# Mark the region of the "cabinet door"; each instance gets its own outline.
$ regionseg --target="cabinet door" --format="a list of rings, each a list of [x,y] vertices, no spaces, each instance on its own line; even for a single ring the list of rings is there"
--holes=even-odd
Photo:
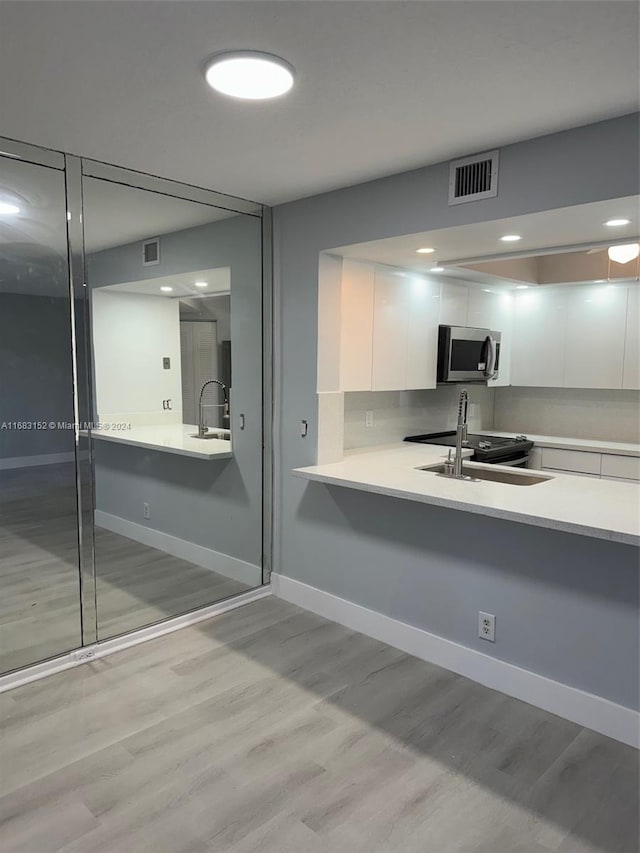
[[[488,329],[501,332],[500,359],[499,374],[498,378],[488,381],[488,386],[499,387],[508,386],[510,382],[510,371],[512,328],[512,312],[513,298],[510,293],[491,292],[479,287],[469,287],[468,316],[468,322],[470,326]]]
[[[640,354],[639,347],[640,325],[640,300],[639,296],[640,286],[636,284],[628,288],[628,293],[624,358],[622,387],[626,389],[640,389]]]
[[[342,274],[340,352],[340,390],[345,391],[371,390],[374,295],[374,264],[344,259]]]
[[[407,347],[407,367],[404,388],[409,389],[426,389],[435,388],[437,384],[437,354],[438,328],[440,312],[440,286],[439,282],[423,277],[409,274],[404,284],[406,291],[406,304],[408,312]]]
[[[532,289],[514,296],[513,333],[511,352],[511,385],[516,386],[543,387],[562,387],[564,379],[565,341],[567,318],[567,301],[566,290],[542,289]]]
[[[568,304],[564,387],[583,388],[622,388],[627,295],[627,287],[605,286],[578,287],[568,292]]]
[[[408,357],[409,307],[407,295],[406,278],[396,271],[378,267],[375,272],[375,288],[374,303],[372,377],[371,390],[404,390],[406,386]]]
[[[445,325],[454,325],[465,326],[469,325],[468,320],[468,303],[469,291],[466,286],[447,282],[443,282],[441,289],[440,318],[440,324]]]

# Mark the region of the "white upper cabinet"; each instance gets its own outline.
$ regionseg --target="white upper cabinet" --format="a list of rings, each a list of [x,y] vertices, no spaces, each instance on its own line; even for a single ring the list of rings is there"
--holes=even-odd
[[[621,388],[622,384],[627,300],[627,288],[603,285],[599,286],[576,287],[569,292],[567,317],[564,386],[576,388]]]
[[[400,390],[436,388],[437,338],[439,315],[440,285],[421,275],[401,272],[390,268],[377,267],[375,274],[375,287],[373,333],[373,347],[371,389],[375,391],[382,390]]]
[[[437,350],[441,292],[440,283],[420,276],[409,276],[406,283],[407,293],[408,316],[406,389],[422,389],[435,388],[437,383]]]
[[[375,287],[373,333],[373,353],[371,383],[371,390],[401,390],[406,388],[408,350],[407,343],[409,324],[409,310],[405,280],[398,271],[394,271],[388,268],[378,267],[375,272]]]
[[[340,332],[340,390],[345,391],[371,390],[373,337],[374,293],[374,264],[344,259],[342,274]]]
[[[519,386],[563,387],[564,381],[565,342],[567,322],[567,291],[550,288],[540,288],[535,290],[530,289],[515,296],[513,316],[513,335],[511,357],[511,384]]]
[[[640,325],[640,284],[630,286],[627,290],[628,294],[625,341],[622,388],[627,389],[640,389],[640,352],[639,347]]]
[[[478,286],[469,288],[468,309],[468,325],[501,332],[499,372],[498,378],[489,380],[487,384],[491,387],[501,387],[510,385],[510,371],[512,330],[513,296],[506,292],[492,292]]]
[[[469,290],[466,286],[443,281],[441,289],[441,294],[440,317],[439,323],[443,325],[462,326],[473,325],[468,322]]]

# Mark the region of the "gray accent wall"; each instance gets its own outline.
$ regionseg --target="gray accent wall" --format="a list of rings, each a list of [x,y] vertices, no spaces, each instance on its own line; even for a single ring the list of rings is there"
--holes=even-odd
[[[447,204],[448,163],[444,163],[280,206],[274,210],[274,251],[276,302],[276,403],[277,431],[274,571],[556,680],[633,708],[638,706],[638,632],[639,574],[636,548],[299,480],[290,475],[292,468],[316,463],[317,414],[316,383],[318,253],[343,245],[428,230],[526,214],[638,193],[638,114],[634,114],[501,148],[498,197],[451,208]],[[493,645],[477,639],[477,611],[495,612],[497,642]],[[300,418],[309,421],[309,437],[300,438]]]
[[[58,428],[58,422],[74,423],[72,373],[70,303],[68,298],[12,293],[0,293],[0,426],[5,422],[54,422],[54,428],[24,430],[0,428],[0,458],[27,457],[63,453],[73,453],[75,444],[73,429]]]
[[[161,236],[161,265],[142,268],[140,242],[94,254],[89,260],[89,279],[92,287],[195,270],[226,266],[231,268],[231,322],[233,386],[231,390],[231,409],[234,459],[230,460],[197,460],[182,456],[95,441],[96,508],[259,566],[262,556],[262,406],[261,219],[240,215],[217,222]],[[151,503],[151,520],[143,519],[144,501]],[[239,429],[240,413],[245,414],[245,430]]]

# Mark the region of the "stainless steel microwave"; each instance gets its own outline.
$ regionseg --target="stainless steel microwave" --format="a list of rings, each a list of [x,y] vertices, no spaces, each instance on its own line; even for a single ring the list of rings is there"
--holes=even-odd
[[[493,330],[458,326],[439,325],[438,342],[438,362],[437,379],[438,383],[479,382],[485,383],[490,379],[498,378],[501,333]]]

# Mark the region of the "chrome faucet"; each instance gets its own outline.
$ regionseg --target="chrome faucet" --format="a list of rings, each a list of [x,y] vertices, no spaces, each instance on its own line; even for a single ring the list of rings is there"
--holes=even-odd
[[[217,384],[222,388],[224,396],[223,428],[228,428],[230,418],[229,413],[229,401],[227,387],[224,383],[215,379],[205,381],[200,391],[199,402],[198,437],[204,437],[209,431],[204,419],[204,410],[203,395],[207,386],[211,384]]]
[[[458,405],[458,417],[456,435],[456,449],[453,467],[453,476],[457,478],[463,478],[462,467],[463,460],[462,453],[462,448],[468,446],[468,392],[464,388],[460,393]]]

